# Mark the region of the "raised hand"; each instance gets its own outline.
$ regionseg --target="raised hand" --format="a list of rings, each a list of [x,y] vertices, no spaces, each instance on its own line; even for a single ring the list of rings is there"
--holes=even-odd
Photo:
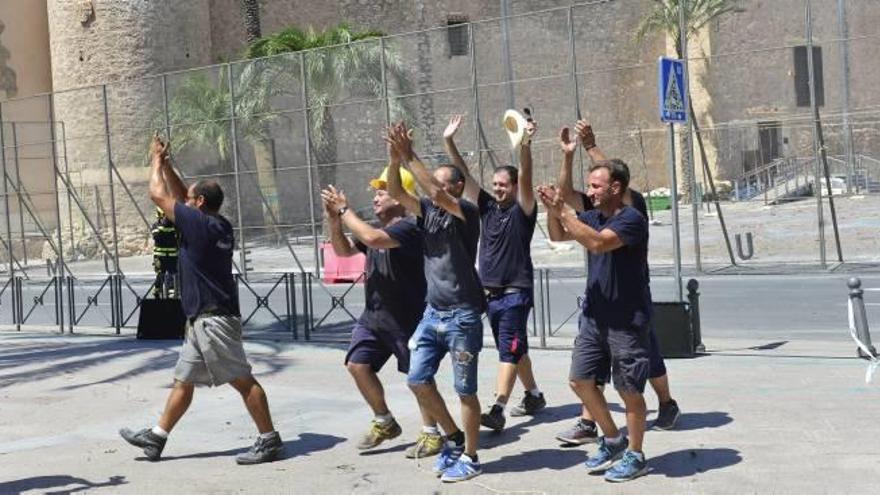
[[[402,160],[409,161],[414,155],[412,144],[412,130],[407,129],[405,123],[401,121],[390,128],[385,138],[392,153],[396,153]]]
[[[329,214],[338,215],[341,210],[348,207],[347,199],[342,191],[337,191],[333,185],[328,185],[328,187],[321,191],[321,195],[325,210]]]
[[[577,142],[575,137],[571,136],[570,129],[567,127],[563,127],[560,131],[559,138],[560,146],[564,154],[568,155],[573,154],[577,147]]]
[[[448,124],[443,133],[444,139],[449,139],[453,138],[456,133],[459,129],[462,122],[463,116],[460,114],[456,114],[451,116]]]
[[[534,137],[537,132],[538,128],[537,123],[533,120],[529,119],[526,124],[525,130],[526,134],[530,139]]]
[[[159,135],[157,131],[153,137],[150,144],[150,154],[151,158],[159,158],[164,161],[168,159],[169,144],[162,141],[161,137]]]
[[[596,147],[596,139],[591,124],[585,120],[578,120],[575,127],[575,131],[580,139],[583,146],[586,150]]]

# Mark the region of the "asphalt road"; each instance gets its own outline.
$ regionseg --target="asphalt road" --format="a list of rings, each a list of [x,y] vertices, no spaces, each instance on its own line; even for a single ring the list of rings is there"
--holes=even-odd
[[[781,340],[800,339],[848,339],[846,312],[848,274],[822,274],[816,275],[722,275],[696,277],[700,283],[701,326],[704,339],[760,336],[764,338]],[[246,327],[251,333],[268,332],[282,336],[288,326],[275,318],[273,312],[286,322],[287,309],[283,282],[268,294],[276,282],[262,281],[249,284],[255,293],[266,298],[268,305],[258,308],[257,297],[244,285],[239,286],[243,314],[246,318],[254,312]],[[111,326],[109,290],[106,286],[99,292],[101,280],[82,280],[75,287],[75,317],[83,331],[98,331]],[[560,278],[554,274],[550,286],[550,323],[555,335],[563,336],[575,334],[577,296],[583,292],[583,278]],[[55,326],[54,290],[44,281],[35,280],[23,284],[24,312],[28,314],[27,325]],[[331,293],[338,298],[349,286],[345,284],[322,287],[315,282],[313,286],[313,301],[316,324],[332,307]],[[123,305],[125,316],[131,316],[123,333],[132,332],[137,323],[136,295],[146,293],[147,282],[134,280],[123,291]],[[344,334],[351,317],[338,306],[328,314],[315,333],[316,337]],[[654,276],[651,281],[655,301],[675,301],[673,278]],[[356,285],[344,299],[346,309],[356,316],[363,309],[363,288]],[[865,292],[869,322],[880,326],[880,293]],[[13,322],[8,289],[0,297],[0,325],[6,327]],[[863,287],[880,287],[880,276],[863,277]],[[300,315],[302,310],[302,287],[297,283],[296,301]],[[70,311],[65,306],[65,320],[70,321]]]

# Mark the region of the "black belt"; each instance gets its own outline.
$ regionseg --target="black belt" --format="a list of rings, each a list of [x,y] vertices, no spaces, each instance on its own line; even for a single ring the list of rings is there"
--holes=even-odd
[[[527,290],[522,288],[516,287],[485,287],[484,289],[486,297],[492,298],[499,297],[504,295],[524,292]]]

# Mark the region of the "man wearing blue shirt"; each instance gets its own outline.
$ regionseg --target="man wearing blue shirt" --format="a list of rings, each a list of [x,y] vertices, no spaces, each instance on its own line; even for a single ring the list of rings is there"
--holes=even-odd
[[[647,464],[642,450],[646,408],[643,394],[649,371],[649,341],[651,305],[647,274],[647,221],[636,209],[624,204],[623,198],[629,183],[629,174],[618,159],[594,163],[590,170],[587,193],[594,208],[579,214],[564,202],[562,195],[552,186],[538,187],[539,197],[548,210],[548,230],[552,241],[575,240],[587,248],[589,268],[584,307],[579,322],[579,333],[574,342],[570,375],[571,385],[605,434],[598,441],[599,449],[585,463],[590,473],[605,472],[605,480],[617,482],[631,480],[647,472]],[[612,418],[603,394],[596,383],[605,379],[610,368],[614,386],[625,404],[628,438],[619,431]],[[571,162],[578,144],[566,127],[559,134],[564,160]]]
[[[519,147],[520,167],[500,166],[493,172],[492,195],[485,191],[471,175],[454,142],[454,136],[462,121],[462,115],[453,115],[444,133],[445,147],[453,163],[465,177],[464,198],[478,205],[481,221],[479,273],[488,298],[488,316],[499,357],[495,402],[486,413],[481,415],[481,424],[499,433],[504,428],[506,421],[504,411],[518,376],[525,389],[525,394],[520,403],[511,409],[511,416],[533,415],[546,406],[546,400],[536,384],[528,351],[528,316],[533,304],[533,267],[530,246],[537,220],[537,207],[532,184],[532,164],[531,141],[537,131],[537,124],[531,118],[526,122],[525,135]]]
[[[181,302],[189,323],[174,375],[174,385],[168,397],[165,409],[156,426],[135,431],[126,428],[119,431],[121,436],[132,445],[142,448],[149,460],[159,460],[169,434],[192,402],[195,384],[213,386],[229,383],[239,392],[260,434],[250,450],[235,457],[238,464],[255,464],[275,460],[284,449],[280,436],[274,429],[265,392],[252,375],[241,341],[241,322],[236,285],[232,273],[232,252],[235,244],[232,225],[219,212],[223,199],[222,189],[216,181],[202,180],[187,189],[169,163],[167,145],[156,135],[151,144],[150,198],[176,227],[180,239],[179,268],[181,283]]]
[[[480,228],[480,218],[477,206],[461,197],[464,186],[464,177],[454,166],[444,165],[430,173],[413,151],[411,133],[402,122],[389,129],[386,139],[391,147],[409,167],[426,197],[418,199],[406,193],[401,184],[398,163],[389,163],[388,190],[391,196],[416,216],[424,237],[424,271],[427,282],[427,306],[421,322],[410,340],[411,358],[408,382],[424,411],[439,423],[448,440],[434,465],[434,472],[445,482],[464,481],[482,473],[477,453],[480,419],[480,406],[477,394],[478,357],[482,347],[483,329],[481,315],[485,309],[483,289],[475,268]],[[436,387],[434,377],[441,361],[448,353],[452,359],[455,389],[460,399],[464,433],[458,429]]]
[[[667,371],[663,358],[660,352],[653,325],[650,332],[650,359],[649,382],[658,399],[658,414],[652,426],[653,428],[667,430],[674,428],[681,413],[678,405],[671,395]],[[572,163],[563,160],[558,179],[558,188],[566,203],[580,213],[594,208],[587,194],[573,188]],[[573,426],[558,434],[556,438],[568,444],[582,444],[596,441],[598,436],[595,422],[585,406],[581,415]],[[591,125],[586,120],[578,120],[575,129],[583,149],[593,163],[607,160],[606,156],[597,145],[596,138]],[[644,217],[648,218],[647,204],[642,194],[628,186],[623,199],[624,203],[638,210]]]

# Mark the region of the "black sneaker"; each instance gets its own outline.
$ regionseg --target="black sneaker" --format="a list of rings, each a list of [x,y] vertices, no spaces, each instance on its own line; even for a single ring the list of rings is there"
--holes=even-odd
[[[574,426],[556,435],[556,439],[568,445],[579,445],[597,442],[598,434],[596,423],[579,418]]]
[[[136,432],[127,428],[124,428],[118,431],[122,437],[129,443],[134,446],[142,448],[145,455],[151,461],[158,461],[166,443],[167,439],[159,436],[152,432],[152,428],[145,428]]]
[[[497,405],[493,405],[489,412],[481,414],[480,424],[497,432],[500,432],[504,428],[506,421],[504,414],[503,409]]]
[[[528,415],[533,415],[540,410],[546,407],[546,401],[542,392],[539,396],[535,396],[528,392],[526,392],[521,402],[517,405],[511,408],[510,414],[512,417],[516,417]]]
[[[236,455],[236,462],[241,465],[249,465],[275,461],[283,451],[284,447],[280,436],[277,432],[273,432],[272,436],[265,440],[262,436],[258,436],[253,446],[246,452]]]
[[[671,400],[665,403],[661,403],[658,407],[658,415],[652,426],[654,428],[664,430],[670,430],[674,428],[681,414],[680,410],[675,400]]]

